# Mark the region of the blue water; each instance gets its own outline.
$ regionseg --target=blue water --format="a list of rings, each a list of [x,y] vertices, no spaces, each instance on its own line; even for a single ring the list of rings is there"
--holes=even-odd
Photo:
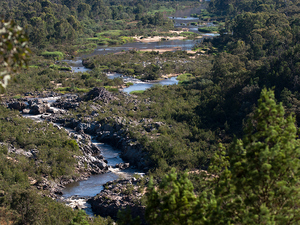
[[[176,77],[172,77],[167,79],[151,82],[142,82],[136,83],[133,85],[123,89],[124,92],[129,93],[133,91],[144,90],[145,90],[152,87],[154,85],[171,85],[178,84],[178,79],[177,81]]]

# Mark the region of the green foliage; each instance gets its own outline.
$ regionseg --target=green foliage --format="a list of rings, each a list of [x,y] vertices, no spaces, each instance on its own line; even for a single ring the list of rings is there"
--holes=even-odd
[[[192,37],[195,37],[199,35],[193,32],[184,31],[186,32],[181,32],[180,35],[181,36],[194,38]]]
[[[66,133],[57,129],[50,124],[42,123],[36,123],[29,119],[19,118],[17,115],[2,107],[0,110],[0,122],[1,142],[12,144],[25,150],[26,151],[37,149],[36,158],[37,162],[33,165],[35,160],[29,158],[27,164],[24,161],[16,167],[23,166],[25,170],[27,170],[28,175],[35,176],[40,173],[55,178],[65,175],[72,175],[76,164],[72,154],[79,154],[80,156],[79,148],[75,140],[71,140]],[[5,164],[7,167],[8,160],[5,160]],[[2,173],[6,174],[5,170],[4,167]],[[5,120],[8,116],[10,120]],[[8,177],[4,180],[10,180]]]
[[[212,160],[208,173],[200,174],[200,183],[201,189],[197,198],[193,193],[194,189],[186,175],[177,179],[177,174],[173,171],[163,179],[158,188],[150,181],[147,196],[147,219],[150,224],[164,224],[168,223],[175,224],[297,224],[299,220],[299,206],[300,202],[299,187],[299,169],[300,143],[297,139],[297,130],[295,126],[295,119],[290,115],[285,118],[285,113],[282,104],[276,104],[273,92],[264,89],[258,102],[258,106],[253,115],[249,120],[245,130],[245,134],[242,140],[235,139],[230,146],[227,155],[225,148],[221,145]]]
[[[86,219],[86,214],[83,210],[79,210],[77,213],[77,214],[72,220],[69,224],[70,225],[89,225],[88,221]]]
[[[138,94],[141,94],[145,91],[143,90],[139,90],[137,91],[133,91],[129,93],[134,95]]]
[[[214,33],[218,32],[219,28],[218,30],[218,27],[201,27],[197,29],[199,30],[198,31],[201,33]]]
[[[166,13],[170,15],[171,14],[175,12],[176,10],[173,8],[168,8],[165,6],[160,6],[162,7],[158,7],[160,8],[155,10],[149,11],[148,10],[148,14],[153,15],[155,15],[157,13]]]
[[[212,0],[209,4],[209,11],[217,14],[223,16],[228,16],[226,17],[234,16],[243,12],[273,12],[277,10],[278,11],[285,11],[286,14],[293,14],[298,7],[297,3],[295,2],[287,2],[282,0],[266,1],[245,0],[239,1],[235,1],[231,0],[227,1],[217,0]]]
[[[231,186],[227,186],[231,192],[228,197],[233,200],[233,206],[228,205],[224,211],[238,215],[237,219],[234,217],[230,220],[246,224],[262,224],[272,222],[279,224],[294,223],[299,220],[299,213],[297,209],[300,202],[298,184],[299,176],[298,172],[299,170],[300,142],[296,140],[297,134],[297,130],[295,126],[295,120],[291,115],[284,119],[285,112],[282,105],[275,102],[274,93],[264,89],[258,102],[258,107],[255,111],[245,130],[245,134],[243,140],[236,140],[232,145],[229,151],[231,174]],[[225,196],[222,194],[223,202]]]
[[[7,18],[16,20],[17,23],[25,27],[34,50],[38,52],[40,48],[49,50],[55,46],[66,50],[75,49],[69,53],[73,54],[79,50],[70,45],[81,43],[80,40],[94,41],[94,35],[99,33],[108,34],[113,36],[114,44],[120,44],[132,41],[129,37],[146,32],[152,32],[153,28],[162,31],[166,31],[173,27],[173,22],[169,19],[164,17],[163,13],[167,11],[170,12],[184,4],[184,2],[174,2],[162,1],[158,3],[152,0],[139,2],[130,0],[125,2],[118,0],[113,3],[107,0],[101,1],[77,1],[73,3],[70,1],[33,1],[21,2],[14,0],[13,1],[0,3],[0,14]],[[123,30],[118,34],[110,32],[109,30]],[[147,22],[141,28],[143,18],[147,18]],[[147,15],[148,12],[153,12],[153,15]],[[120,37],[121,32],[123,36],[127,38]],[[101,43],[105,42],[102,39]]]
[[[133,219],[131,215],[131,211],[129,207],[125,208],[127,209],[119,210],[117,216],[118,217],[117,222],[118,225],[137,225],[141,224],[141,222],[139,216]]]
[[[255,111],[245,130],[245,134],[243,140],[235,140],[230,147],[228,155],[229,159],[223,159],[215,162],[214,168],[224,168],[215,179],[216,183],[214,189],[215,209],[208,212],[208,217],[212,224],[216,222],[223,224],[233,223],[236,224],[284,224],[289,223],[293,224],[298,222],[299,189],[297,184],[299,177],[298,173],[299,169],[299,142],[296,138],[297,130],[295,126],[295,119],[290,116],[284,118],[284,110],[281,104],[276,104],[273,92],[264,89],[258,103],[258,107]],[[216,169],[211,171],[216,173]]]
[[[23,29],[19,26],[13,21],[1,20],[0,21],[0,80],[1,78],[0,85],[0,91],[3,92],[7,85],[10,78],[11,73],[15,72],[21,67],[22,67],[24,63],[27,67],[28,58],[30,51],[28,47],[28,42],[27,38]]]
[[[150,180],[147,193],[147,198],[146,217],[147,221],[151,224],[171,224],[169,225],[178,224],[193,224],[193,210],[197,203],[196,197],[193,192],[194,188],[188,177],[187,173],[185,173],[179,177],[178,176],[174,169],[173,169],[170,174],[166,175],[161,182],[157,188],[153,183],[153,180]]]
[[[188,81],[192,78],[192,74],[188,73],[185,73],[180,75],[175,79],[179,80],[180,83],[182,83],[186,81]]]
[[[103,36],[112,38],[117,37],[119,37],[120,36],[122,31],[120,30],[108,30],[110,31],[106,31],[99,33],[95,34],[98,36]]]
[[[9,208],[7,215],[9,216],[11,221],[14,221],[14,224],[60,224],[58,225],[68,224],[68,223],[74,215],[74,211],[70,208],[61,203],[59,203],[51,199],[46,197],[42,198],[35,190],[29,189],[24,189],[19,186],[16,185],[12,186],[10,191],[6,193],[5,200],[1,206],[5,206]],[[0,219],[2,219],[2,215],[0,215]]]
[[[86,59],[84,63],[86,67],[91,68],[103,68],[103,71],[121,73],[125,75],[133,75],[137,76],[141,79],[146,80],[154,80],[160,78],[163,74],[178,73],[190,73],[194,75],[198,75],[203,72],[199,69],[202,68],[203,62],[207,67],[205,68],[209,69],[209,63],[206,58],[200,59],[201,57],[196,57],[192,59],[190,54],[185,51],[167,52],[160,54],[154,51],[148,52],[137,52],[133,50],[131,51],[125,52],[122,54],[112,55],[99,55],[92,58]],[[187,61],[186,63],[181,63],[183,59]]]
[[[6,91],[11,95],[23,94],[28,92],[41,91],[47,91],[51,90],[55,91],[59,91],[63,93],[72,92],[84,93],[89,91],[92,88],[96,86],[119,86],[123,84],[123,80],[119,78],[111,80],[102,71],[103,67],[101,68],[94,69],[94,71],[90,71],[87,76],[82,73],[73,73],[67,72],[71,69],[65,66],[65,64],[61,63],[57,63],[53,65],[53,60],[46,61],[42,61],[40,57],[37,59],[33,59],[33,63],[39,65],[39,68],[30,68],[21,71],[17,74],[15,76],[16,79],[11,82],[8,86]]]
[[[41,54],[41,55],[45,57],[46,58],[53,58],[55,60],[60,60],[64,58],[64,53],[58,51],[52,52],[50,52],[46,51]]]

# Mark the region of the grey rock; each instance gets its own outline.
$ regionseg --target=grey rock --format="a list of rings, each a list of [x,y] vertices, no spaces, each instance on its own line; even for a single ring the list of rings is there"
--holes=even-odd
[[[20,111],[21,111],[26,108],[26,104],[23,102],[15,101],[17,102],[12,102],[8,103],[8,108],[13,109]]]
[[[99,100],[104,102],[105,103],[109,103],[110,101],[115,99],[115,97],[108,91],[105,88],[101,87],[96,87],[91,90],[91,91],[86,94],[85,99],[86,100]]]
[[[36,115],[46,113],[47,111],[48,109],[49,111],[49,105],[47,104],[43,104],[37,105],[39,104],[34,104],[30,106],[30,114]]]

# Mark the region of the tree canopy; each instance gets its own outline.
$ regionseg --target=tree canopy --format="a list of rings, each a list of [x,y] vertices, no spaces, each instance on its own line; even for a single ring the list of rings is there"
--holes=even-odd
[[[3,92],[7,85],[10,78],[10,74],[18,69],[18,68],[23,66],[24,64],[27,65],[27,63],[30,51],[28,47],[28,41],[24,32],[22,28],[12,21],[1,20],[0,23],[0,80],[1,78],[0,85],[1,91]]]
[[[147,210],[150,224],[158,224],[162,221],[172,224],[297,224],[300,218],[299,213],[300,198],[299,189],[300,143],[297,139],[297,130],[295,126],[295,119],[290,115],[286,117],[282,104],[277,104],[274,96],[274,92],[264,89],[258,102],[258,106],[253,115],[249,120],[244,130],[245,134],[243,139],[235,139],[227,150],[222,145],[213,158],[208,171],[201,181],[203,189],[197,199],[193,193],[193,188],[185,174],[179,180],[174,172],[165,177],[162,182],[156,190],[151,182],[148,191],[148,199]],[[184,223],[180,222],[180,218],[186,218]]]

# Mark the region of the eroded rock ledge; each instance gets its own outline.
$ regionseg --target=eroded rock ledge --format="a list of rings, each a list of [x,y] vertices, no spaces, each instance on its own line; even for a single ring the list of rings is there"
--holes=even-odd
[[[89,199],[88,201],[91,205],[94,212],[98,215],[105,217],[109,216],[116,220],[118,211],[122,209],[130,208],[132,218],[139,216],[141,220],[141,224],[145,224],[144,213],[145,215],[145,207],[141,205],[141,199],[144,194],[144,189],[139,188],[138,182],[140,181],[135,178],[131,178],[129,179],[124,179],[116,181],[107,182],[104,186],[104,190],[100,193],[94,197]]]

